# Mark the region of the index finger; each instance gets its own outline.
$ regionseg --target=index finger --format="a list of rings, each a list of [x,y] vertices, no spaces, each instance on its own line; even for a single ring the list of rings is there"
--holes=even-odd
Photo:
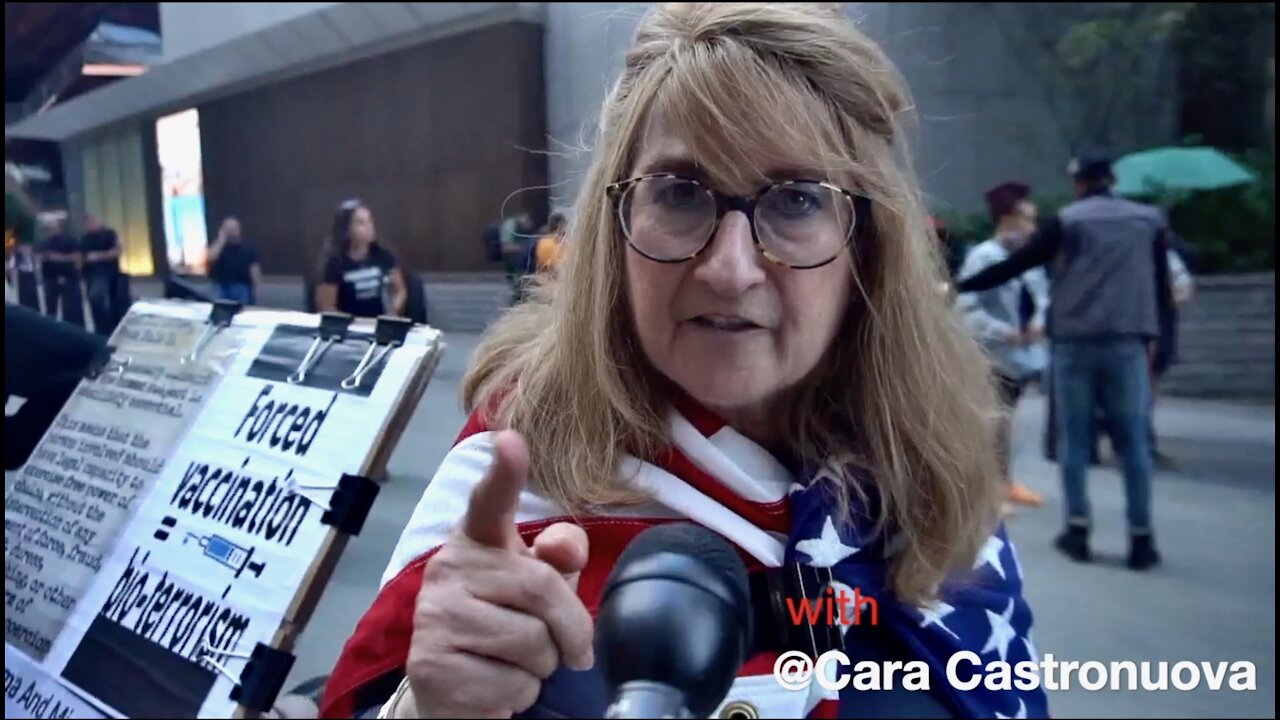
[[[503,431],[495,436],[493,446],[493,462],[483,478],[472,491],[467,510],[460,527],[463,535],[477,543],[499,549],[516,549],[525,547],[515,528],[515,516],[527,478],[529,461],[527,444],[517,432]]]

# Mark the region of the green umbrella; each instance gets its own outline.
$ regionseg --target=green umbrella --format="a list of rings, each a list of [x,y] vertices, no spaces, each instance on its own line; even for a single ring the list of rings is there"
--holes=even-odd
[[[1184,191],[1211,190],[1254,182],[1257,176],[1223,153],[1211,147],[1164,147],[1128,154],[1114,163],[1113,172],[1116,179],[1114,192],[1121,195],[1149,195]]]

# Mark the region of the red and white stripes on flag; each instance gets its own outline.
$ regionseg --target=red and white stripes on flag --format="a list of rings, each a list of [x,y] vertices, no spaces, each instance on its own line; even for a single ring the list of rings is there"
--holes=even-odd
[[[587,533],[590,546],[589,560],[579,579],[579,595],[594,617],[602,587],[616,560],[634,536],[650,526],[677,520],[697,522],[723,535],[741,550],[750,570],[781,566],[789,519],[787,496],[794,480],[792,473],[764,449],[701,408],[687,407],[669,416],[673,445],[652,463],[628,457],[619,471],[621,476],[652,493],[653,502],[575,520]],[[451,534],[464,514],[472,490],[485,474],[493,458],[493,433],[478,415],[473,415],[425,490],[394,551],[382,579],[380,592],[345,646],[327,686],[322,711],[323,717],[353,717],[358,691],[373,680],[404,668],[412,632],[413,608],[422,579],[422,567]],[[816,682],[807,693],[781,689],[771,675],[776,652],[761,653],[746,663],[724,702],[749,702],[765,717],[831,716],[835,709],[834,695],[828,698]],[[518,532],[529,543],[545,527],[571,519],[562,506],[527,489],[523,492],[516,518]]]

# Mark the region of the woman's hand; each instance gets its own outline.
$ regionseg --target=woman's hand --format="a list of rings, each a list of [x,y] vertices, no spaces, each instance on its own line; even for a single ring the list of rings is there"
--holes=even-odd
[[[507,431],[495,437],[493,466],[472,493],[467,513],[454,536],[427,562],[417,602],[406,673],[419,717],[506,717],[529,708],[538,698],[542,682],[563,663],[576,670],[593,666],[593,620],[576,593],[577,575],[587,561],[587,537],[581,528],[567,523],[548,527],[528,547],[515,529],[515,515],[527,475],[528,451],[520,435]]]

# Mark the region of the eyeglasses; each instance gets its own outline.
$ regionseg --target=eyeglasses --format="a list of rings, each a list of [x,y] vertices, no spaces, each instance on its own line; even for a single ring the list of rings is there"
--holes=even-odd
[[[861,221],[870,216],[870,200],[835,185],[821,181],[789,180],[768,185],[751,197],[730,196],[712,189],[697,180],[673,174],[649,174],[609,184],[607,191],[627,243],[638,253],[656,262],[677,263],[693,259],[710,245],[721,219],[730,211],[740,211],[749,218],[754,244],[771,262],[794,269],[813,269],[832,262],[847,249]]]

